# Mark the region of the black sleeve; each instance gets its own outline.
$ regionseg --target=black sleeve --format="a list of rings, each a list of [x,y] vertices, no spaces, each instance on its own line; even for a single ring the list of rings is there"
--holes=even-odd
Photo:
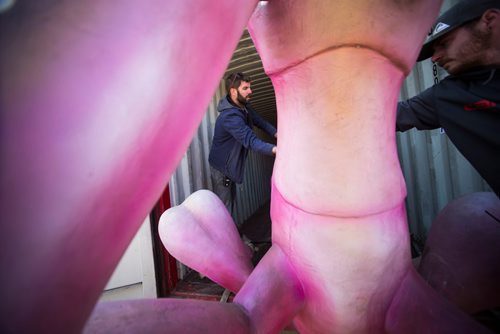
[[[396,131],[405,131],[415,127],[420,130],[424,130],[435,129],[441,127],[436,107],[434,94],[437,86],[434,86],[429,88],[420,94],[404,102],[399,102],[397,106],[396,127]]]

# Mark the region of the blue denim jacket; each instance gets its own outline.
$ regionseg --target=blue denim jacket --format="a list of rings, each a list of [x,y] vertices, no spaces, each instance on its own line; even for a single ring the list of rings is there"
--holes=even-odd
[[[213,140],[209,156],[209,163],[215,168],[236,183],[242,183],[245,163],[249,149],[264,154],[272,156],[272,149],[274,145],[263,141],[256,136],[252,129],[253,125],[257,126],[272,136],[276,135],[276,129],[270,124],[264,120],[247,104],[244,110],[232,104],[227,96],[221,99],[218,106],[219,115],[216,121]]]

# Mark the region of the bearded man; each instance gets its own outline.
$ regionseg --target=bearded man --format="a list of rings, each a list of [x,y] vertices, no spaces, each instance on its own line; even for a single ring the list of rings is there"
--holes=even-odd
[[[424,45],[418,58],[419,61],[429,58],[447,71],[450,75],[437,84],[414,97],[398,104],[396,127],[398,131],[405,131],[414,127],[420,130],[442,128],[457,148],[486,181],[498,196],[500,192],[500,27],[500,0],[465,0],[452,7],[438,18],[431,35]]]
[[[434,220],[429,231],[423,255],[418,266],[418,272],[437,292],[494,330],[500,330],[500,289],[498,285],[500,270],[496,264],[500,259],[500,249],[497,245],[500,238],[500,202],[499,197],[500,191],[500,0],[463,0],[438,18],[430,36],[420,52],[419,61],[429,58],[447,71],[450,75],[437,84],[414,97],[398,104],[396,125],[397,131],[405,131],[411,128],[424,129],[443,128],[451,141],[487,182],[496,194],[488,192],[468,194],[449,203]]]
[[[270,156],[276,154],[276,146],[259,139],[253,131],[254,124],[272,136],[276,137],[277,129],[260,117],[252,108],[249,102],[252,93],[250,77],[238,72],[228,75],[226,79],[227,95],[220,100],[218,107],[219,114],[215,124],[213,140],[209,156],[209,162],[211,166],[211,174],[213,185],[213,190],[225,204],[229,211],[233,214],[236,191],[236,183],[242,183],[245,163],[249,149]]]

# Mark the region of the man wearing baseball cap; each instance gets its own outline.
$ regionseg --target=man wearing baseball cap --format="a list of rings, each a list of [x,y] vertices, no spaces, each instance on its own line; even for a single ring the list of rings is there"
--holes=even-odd
[[[409,100],[398,103],[396,126],[398,132],[416,128],[421,130],[443,128],[450,139],[487,182],[495,193],[474,193],[460,198],[448,204],[432,223],[418,270],[425,280],[439,293],[468,313],[474,315],[491,329],[500,330],[500,319],[498,309],[500,305],[500,270],[498,266],[500,262],[500,177],[500,0],[464,0],[442,14],[437,20],[418,57],[418,62],[429,58],[447,71],[450,75],[437,84]],[[496,313],[489,310],[497,308]]]
[[[443,128],[450,139],[487,182],[496,194],[500,196],[500,0],[464,0],[441,15],[433,28],[418,57],[419,61],[429,58],[447,71],[450,75],[439,83],[407,101],[398,103],[397,124],[397,131],[405,131],[414,127],[421,130]]]

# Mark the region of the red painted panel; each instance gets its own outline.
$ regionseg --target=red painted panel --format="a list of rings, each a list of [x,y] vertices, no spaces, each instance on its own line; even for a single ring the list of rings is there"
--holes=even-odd
[[[153,247],[158,297],[164,297],[169,295],[172,290],[176,285],[178,281],[178,277],[176,261],[167,251],[163,246],[158,233],[158,225],[161,214],[172,206],[171,205],[168,184],[161,196],[151,212],[151,223],[153,239]]]

